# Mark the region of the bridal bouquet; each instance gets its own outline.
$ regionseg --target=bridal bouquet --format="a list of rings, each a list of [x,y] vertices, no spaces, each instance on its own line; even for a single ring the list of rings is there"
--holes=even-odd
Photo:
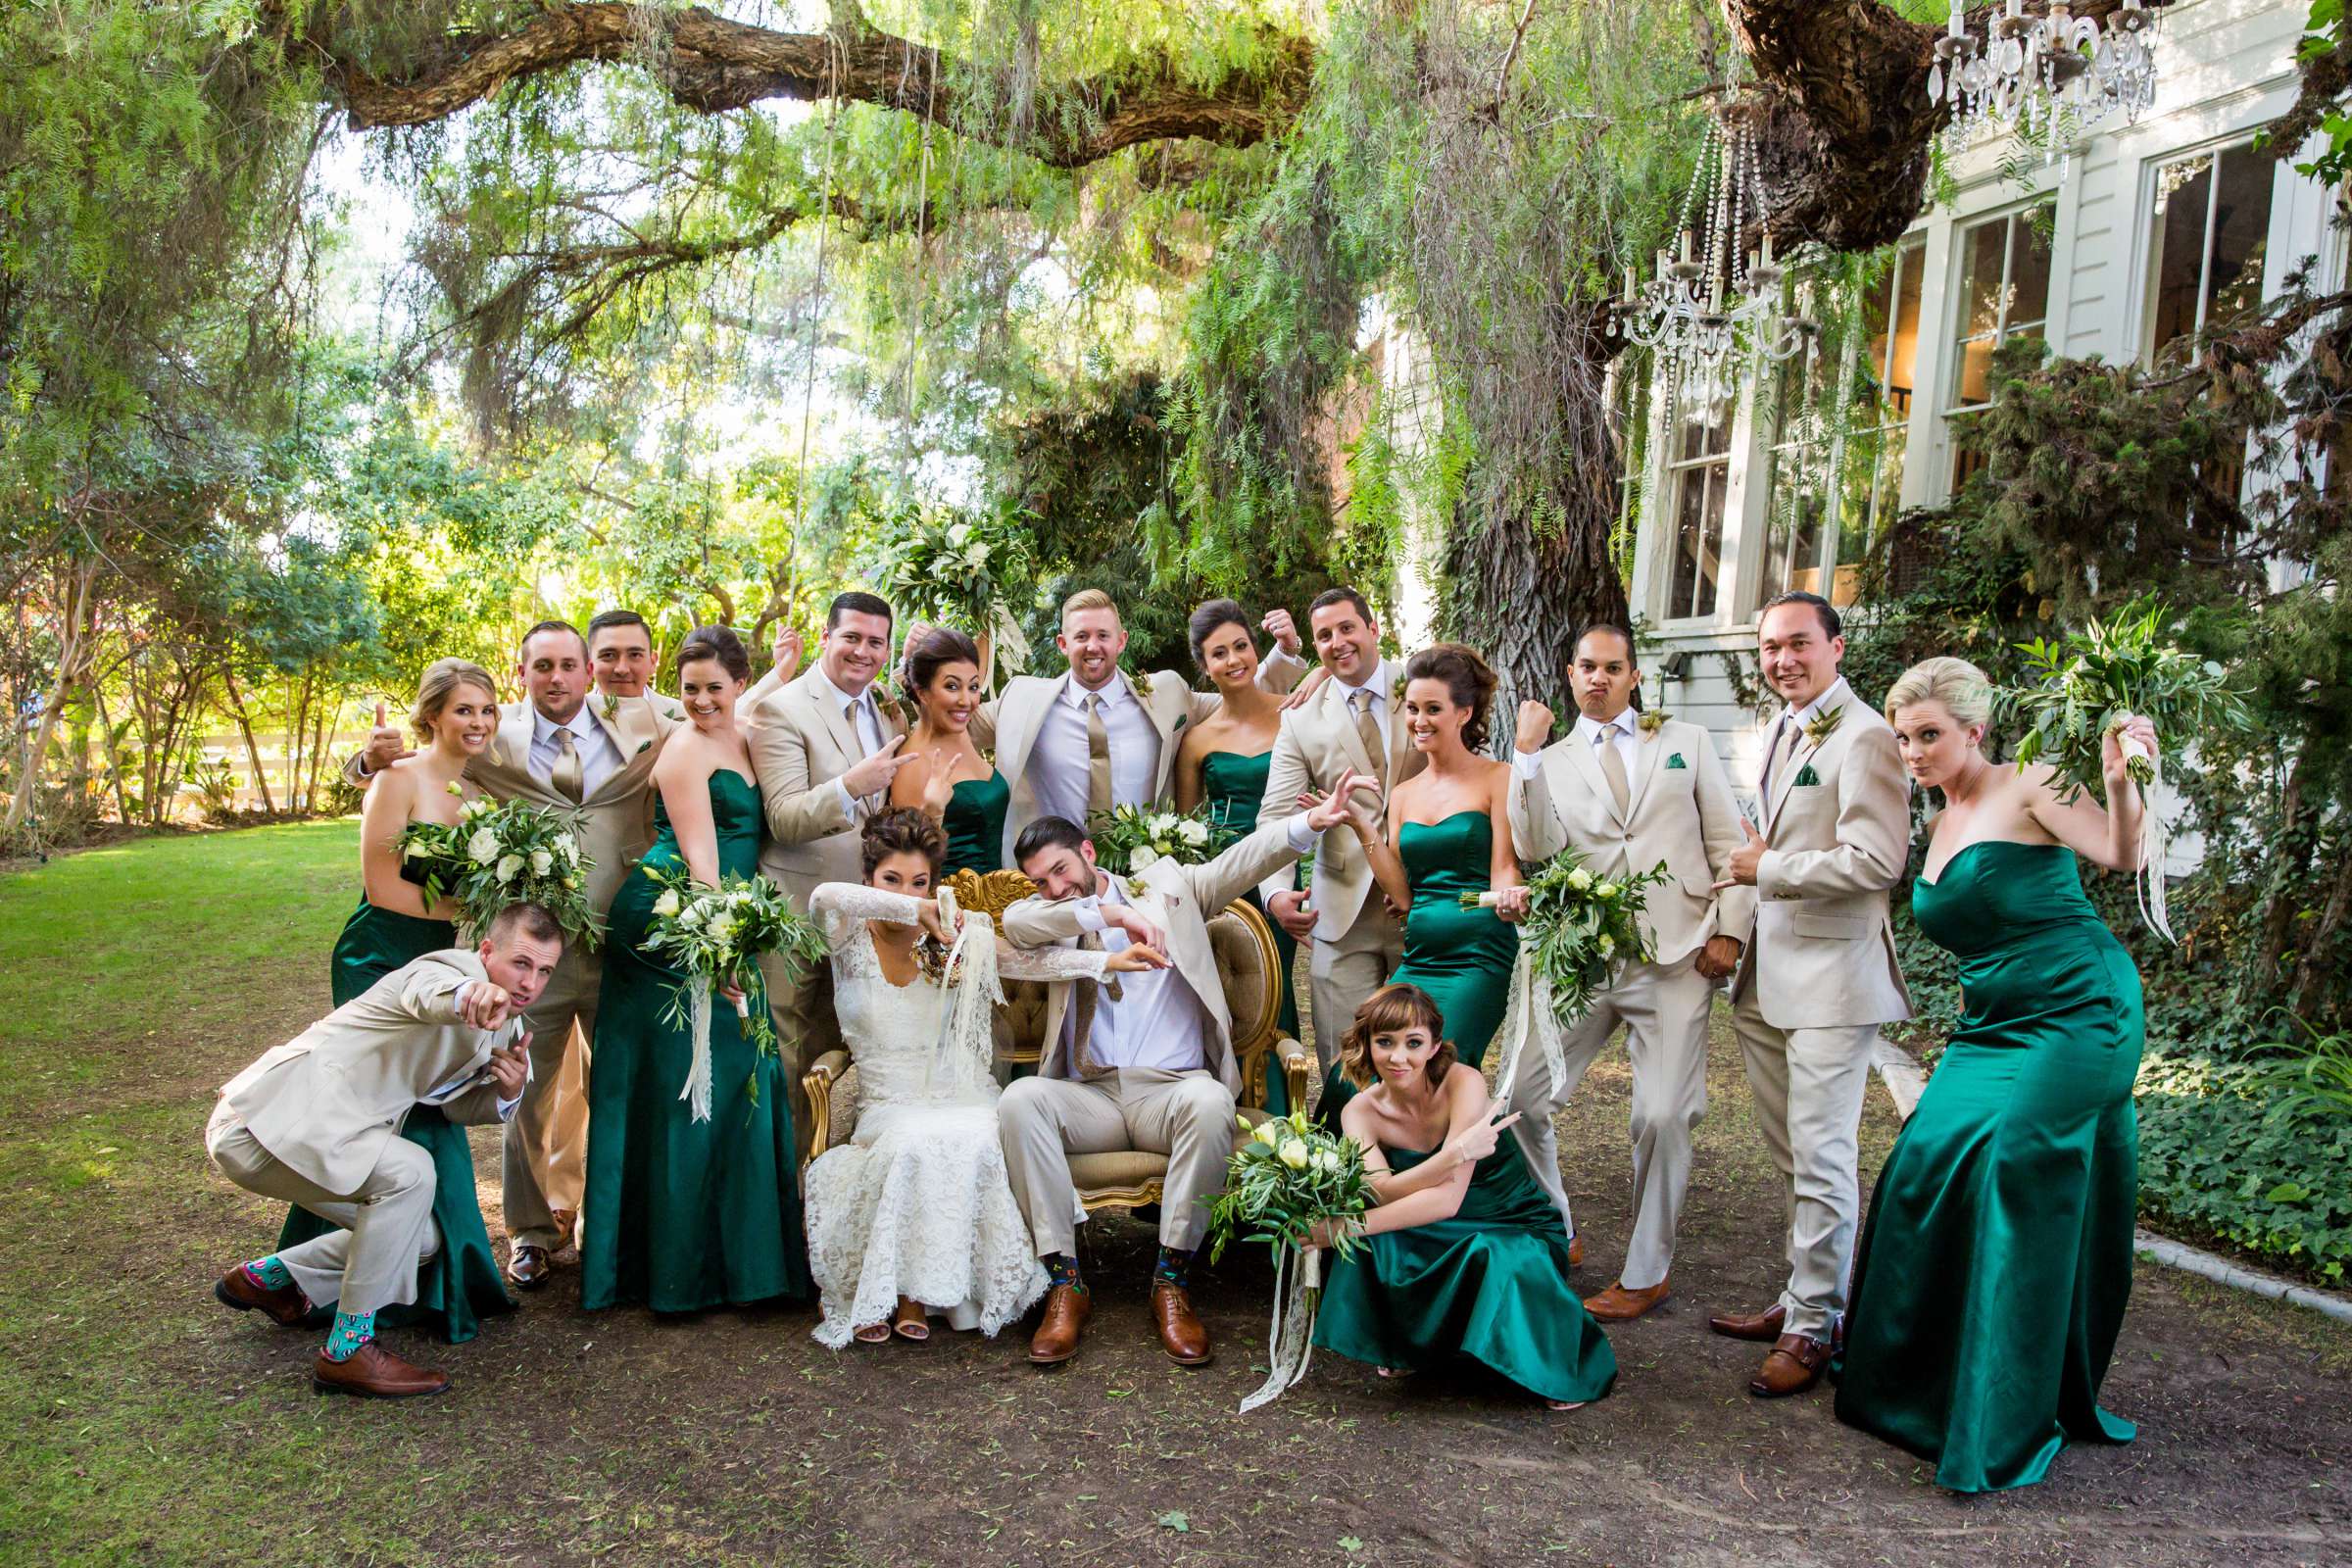
[[[2034,640],[2017,645],[2026,658],[2026,683],[1999,693],[2030,726],[2016,748],[2019,768],[2043,760],[2055,769],[2064,801],[2103,785],[2103,737],[2136,715],[2145,716],[2160,734],[2191,732],[2209,723],[2240,728],[2249,722],[2246,706],[2220,664],[2200,659],[2161,639],[2164,609],[2153,599],[2127,607],[2106,622],[2095,620],[2059,641]],[[2164,829],[2151,798],[2144,801],[2140,868],[2143,918],[2169,939],[2163,870]],[[2158,782],[2158,762],[2137,740],[2120,736],[2130,776],[2145,791]]]
[[[1305,1248],[1318,1222],[1333,1221],[1331,1247],[1345,1258],[1363,1247],[1359,1221],[1371,1203],[1371,1188],[1356,1142],[1313,1127],[1303,1106],[1287,1117],[1239,1124],[1250,1136],[1230,1158],[1224,1192],[1212,1202],[1209,1221],[1211,1262],[1236,1239],[1266,1243],[1275,1250],[1277,1271],[1275,1304],[1269,1343],[1271,1368],[1266,1382],[1239,1407],[1244,1414],[1276,1397],[1304,1375],[1310,1352],[1308,1337],[1321,1289],[1320,1254]]]
[[[1589,869],[1580,851],[1570,848],[1544,863],[1528,880],[1529,904],[1521,925],[1521,948],[1531,960],[1534,979],[1548,990],[1551,1014],[1563,1030],[1582,1020],[1595,996],[1626,962],[1652,956],[1642,922],[1647,887],[1671,880],[1664,862],[1623,880],[1604,877]],[[1492,907],[1501,900],[1498,892],[1461,894],[1464,907]]]
[[[1160,859],[1171,859],[1180,864],[1200,864],[1212,858],[1215,829],[1205,805],[1187,813],[1122,806],[1090,818],[1089,831],[1100,866],[1115,875],[1133,876]]]
[[[397,841],[404,870],[421,883],[429,900],[452,898],[460,908],[459,924],[473,933],[483,932],[502,909],[518,903],[534,903],[548,909],[564,930],[567,946],[601,941],[602,926],[585,894],[586,875],[594,863],[579,847],[580,817],[517,800],[496,803],[478,797],[465,806],[456,824],[412,822]],[[463,793],[454,782],[449,792]]]
[[[642,873],[662,887],[643,945],[647,953],[660,955],[689,978],[674,988],[662,1021],[672,1027],[689,1026],[694,1050],[687,1081],[678,1098],[691,1102],[693,1120],[710,1120],[711,1102],[710,1030],[711,993],[719,983],[733,984],[747,995],[733,1004],[746,1034],[760,1054],[773,1056],[779,1046],[762,997],[756,958],[764,954],[781,953],[797,972],[824,958],[827,950],[816,925],[793,910],[779,887],[761,875],[724,877],[716,888],[697,883],[682,865],[664,870],[647,866]],[[757,1102],[757,1077],[749,1085],[753,1102]]]

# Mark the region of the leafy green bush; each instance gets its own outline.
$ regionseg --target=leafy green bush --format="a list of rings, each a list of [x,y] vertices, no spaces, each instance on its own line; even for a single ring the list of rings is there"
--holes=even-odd
[[[2343,1286],[2352,1263],[2352,1118],[2285,1101],[2269,1074],[2243,1064],[2217,1062],[2206,1056],[2151,1056],[2142,1066],[2136,1092],[2140,1128],[2140,1201],[2143,1214],[2175,1234],[2210,1236],[2326,1285]]]

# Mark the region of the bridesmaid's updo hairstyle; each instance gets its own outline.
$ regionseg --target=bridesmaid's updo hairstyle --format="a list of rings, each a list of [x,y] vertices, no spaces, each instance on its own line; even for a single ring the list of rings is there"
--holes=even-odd
[[[1972,662],[1957,657],[1939,656],[1918,662],[1903,672],[1890,688],[1884,703],[1884,714],[1891,722],[1899,710],[1927,701],[1942,706],[1962,726],[1988,725],[1994,705],[1991,685],[1985,674]]]
[[[978,668],[981,662],[979,650],[973,638],[957,629],[936,627],[927,630],[906,648],[901,679],[908,693],[927,692],[942,669],[951,664],[964,662]]]
[[[919,808],[900,808],[880,812],[869,818],[861,834],[861,878],[870,882],[875,870],[890,857],[906,854],[919,855],[928,861],[934,881],[938,880],[947,853],[947,839],[943,827]]]
[[[1498,684],[1496,675],[1475,649],[1456,643],[1438,643],[1412,657],[1404,670],[1404,681],[1433,680],[1445,683],[1453,706],[1469,709],[1471,715],[1463,727],[1462,738],[1465,749],[1474,754],[1483,753],[1488,745],[1493,700]]]
[[[1415,1028],[1423,1029],[1439,1044],[1426,1064],[1427,1080],[1433,1086],[1442,1083],[1457,1059],[1453,1044],[1445,1040],[1443,1012],[1426,991],[1409,983],[1392,983],[1377,990],[1360,1005],[1340,1044],[1340,1067],[1347,1080],[1359,1090],[1368,1088],[1379,1080],[1371,1055],[1375,1035],[1395,1034]]]
[[[1192,612],[1188,624],[1189,643],[1197,666],[1201,663],[1203,647],[1210,638],[1227,625],[1239,625],[1248,631],[1250,624],[1243,606],[1228,597],[1205,601]]]
[[[475,662],[458,658],[443,658],[432,662],[423,673],[410,716],[411,727],[420,745],[429,745],[434,737],[434,727],[458,690],[466,686],[478,687],[495,709],[498,688],[486,671]]]
[[[751,679],[751,661],[740,637],[731,629],[723,625],[708,625],[695,628],[680,647],[673,665],[680,672],[690,662],[714,659],[737,683],[747,685]]]

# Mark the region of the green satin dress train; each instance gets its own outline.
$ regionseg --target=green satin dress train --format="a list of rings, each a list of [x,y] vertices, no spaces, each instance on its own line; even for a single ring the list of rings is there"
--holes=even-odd
[[[581,1254],[582,1305],[588,1309],[641,1302],[660,1312],[687,1312],[732,1303],[810,1299],[815,1293],[808,1265],[786,1076],[778,1056],[761,1054],[741,1031],[734,1008],[714,996],[710,1022],[711,1116],[698,1124],[680,1095],[690,1071],[692,1049],[689,1027],[662,1021],[681,975],[642,950],[661,886],[635,872],[624,881],[611,908],[594,1050]],[[721,874],[755,874],[763,816],[758,789],[734,770],[721,768],[708,783]],[[684,865],[673,826],[658,805],[657,837],[641,865],[667,870]]]
[[[1438,1004],[1458,1058],[1477,1068],[1503,1018],[1517,949],[1517,930],[1490,909],[1462,906],[1459,896],[1489,891],[1494,841],[1489,812],[1471,808],[1430,824],[1406,823],[1399,830],[1398,851],[1413,891],[1405,924],[1403,958],[1389,983],[1412,983],[1428,993]],[[1339,1112],[1354,1092],[1335,1062],[1325,1079],[1317,1115],[1336,1130]]]
[[[1923,933],[1958,956],[1964,1015],[1882,1170],[1858,1248],[1836,1407],[1838,1418],[1935,1461],[1939,1486],[1971,1493],[2034,1484],[2068,1442],[2129,1443],[2135,1431],[2096,1403],[2132,1284],[2137,1127],[2132,1092],[2143,1042],[2140,979],[2129,956],[2084,898],[2072,850],[1986,840],[1962,848],[1936,882],[1914,881],[1913,911]]]
[[[1203,797],[1216,830],[1215,847],[1220,851],[1255,830],[1270,768],[1271,752],[1252,756],[1231,753],[1209,753],[1202,758]],[[1298,1039],[1299,1023],[1293,986],[1297,941],[1268,917],[1278,956],[1282,994],[1278,1024],[1284,1036]],[[1278,1116],[1289,1111],[1287,1091],[1277,1063],[1269,1054],[1266,1066],[1265,1106]],[[1263,914],[1267,913],[1260,892],[1253,888],[1245,897]]]
[[[1558,1211],[1531,1175],[1515,1142],[1507,1138],[1475,1167],[1458,1212],[1450,1219],[1370,1237],[1353,1259],[1331,1258],[1312,1336],[1314,1346],[1377,1366],[1433,1371],[1467,1357],[1544,1398],[1586,1402],[1607,1394],[1617,1370],[1613,1350],[1570,1285],[1569,1239]],[[1402,1173],[1429,1157],[1428,1152],[1388,1149],[1392,1169]]]
[[[475,1170],[466,1128],[449,1122],[439,1108],[419,1104],[403,1123],[403,1135],[432,1157],[436,1180],[432,1216],[440,1235],[440,1250],[419,1269],[417,1301],[384,1309],[378,1319],[387,1325],[424,1327],[454,1345],[476,1337],[481,1316],[513,1310],[515,1304],[506,1290],[478,1202]],[[455,925],[374,907],[364,895],[336,942],[331,960],[330,995],[337,1007],[358,997],[379,980],[423,955],[458,947]],[[290,1207],[276,1246],[280,1251],[330,1229],[324,1220],[297,1206]]]
[[[994,771],[985,779],[956,782],[945,809],[943,825],[949,842],[943,875],[968,869],[984,874],[1002,867],[1003,838],[1009,803],[1009,786],[1001,773]]]

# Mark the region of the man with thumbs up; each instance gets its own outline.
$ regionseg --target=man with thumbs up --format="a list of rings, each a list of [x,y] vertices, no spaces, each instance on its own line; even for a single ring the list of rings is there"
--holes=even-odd
[[[1788,592],[1767,603],[1759,623],[1759,661],[1764,677],[1788,706],[1768,733],[1756,801],[1763,830],[1748,826],[1717,889],[1754,888],[1754,930],[1733,982],[1734,1021],[1767,1144],[1787,1182],[1788,1284],[1776,1304],[1759,1313],[1719,1315],[1709,1322],[1716,1333],[1774,1345],[1748,1388],[1757,1396],[1782,1396],[1812,1387],[1826,1366],[1840,1324],[1859,1210],[1857,1135],[1861,1104],[1880,1024],[1911,1016],[1889,921],[1888,893],[1903,871],[1909,845],[1908,784],[1892,732],[1880,714],[1858,700],[1838,671],[1845,643],[1836,609],[1816,595]]]

